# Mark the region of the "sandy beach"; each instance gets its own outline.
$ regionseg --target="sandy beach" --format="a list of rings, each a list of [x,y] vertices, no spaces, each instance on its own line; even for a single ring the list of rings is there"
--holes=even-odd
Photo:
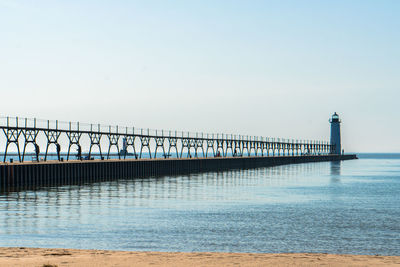
[[[14,247],[12,248],[0,248],[0,266],[46,266],[46,264],[56,266],[176,266],[266,266],[400,266],[400,256],[346,255],[318,254],[305,253],[283,254],[232,253],[211,253],[203,252],[199,253],[165,252],[133,252],[119,251],[97,250],[55,249]]]

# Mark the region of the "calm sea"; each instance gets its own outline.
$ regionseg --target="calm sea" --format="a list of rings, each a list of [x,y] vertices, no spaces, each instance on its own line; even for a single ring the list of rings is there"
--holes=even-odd
[[[361,154],[359,160],[341,162],[314,163],[191,175],[106,182],[80,186],[69,186],[0,195],[0,246],[11,246],[154,251],[218,251],[241,252],[311,252],[400,255],[400,154]]]

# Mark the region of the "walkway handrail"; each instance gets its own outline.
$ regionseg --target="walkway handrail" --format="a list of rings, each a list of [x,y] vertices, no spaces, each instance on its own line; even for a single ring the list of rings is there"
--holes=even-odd
[[[226,134],[197,133],[180,131],[147,129],[132,127],[125,127],[74,122],[69,122],[12,117],[0,117],[0,126],[6,138],[5,149],[3,161],[5,162],[10,153],[8,149],[11,144],[16,144],[18,155],[18,161],[23,162],[27,153],[26,148],[30,143],[35,147],[36,160],[40,160],[40,144],[46,146],[44,161],[47,157],[52,144],[56,147],[58,160],[61,160],[61,144],[68,145],[67,161],[69,158],[72,146],[78,147],[79,152],[77,157],[82,160],[82,138],[87,138],[88,158],[91,159],[91,152],[94,147],[98,147],[102,159],[102,151],[108,150],[107,158],[110,158],[111,148],[116,146],[119,158],[124,158],[132,156],[136,158],[144,158],[143,150],[146,149],[150,158],[159,155],[156,150],[163,151],[162,157],[171,157],[171,150],[176,152],[176,157],[181,158],[185,149],[187,157],[209,157],[208,150],[212,151],[211,156],[216,157],[245,156],[270,156],[270,152],[274,155],[284,155],[289,156],[309,154],[332,154],[333,145],[326,141],[312,141],[242,135]],[[39,142],[39,139],[45,137],[46,141]],[[101,141],[107,136],[108,142]],[[119,149],[122,141],[123,148]],[[129,147],[133,153],[128,152]],[[64,137],[64,142],[60,141]]]

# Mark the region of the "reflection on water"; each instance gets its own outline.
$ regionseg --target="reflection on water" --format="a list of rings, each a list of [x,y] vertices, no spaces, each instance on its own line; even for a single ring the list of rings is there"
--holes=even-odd
[[[288,252],[320,252],[376,254],[400,254],[400,228],[397,221],[400,215],[398,204],[399,176],[400,168],[394,163],[381,170],[382,177],[376,182],[376,173],[371,170],[373,159],[354,161],[301,164],[254,169],[157,178],[112,181],[79,186],[66,186],[38,191],[16,192],[0,196],[0,246],[60,247],[135,250],[178,251]],[[389,177],[386,168],[391,170]]]
[[[330,162],[330,169],[331,181],[332,183],[336,183],[340,182],[341,168],[341,161],[332,161],[334,162]]]

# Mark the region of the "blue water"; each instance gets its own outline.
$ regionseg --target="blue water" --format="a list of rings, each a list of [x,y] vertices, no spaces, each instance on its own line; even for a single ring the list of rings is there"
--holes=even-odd
[[[105,182],[81,186],[69,186],[0,195],[0,246],[51,247],[153,251],[218,251],[241,252],[313,252],[365,254],[400,255],[400,155],[371,155],[361,155],[359,160],[291,165],[257,169],[207,173],[193,175]]]

